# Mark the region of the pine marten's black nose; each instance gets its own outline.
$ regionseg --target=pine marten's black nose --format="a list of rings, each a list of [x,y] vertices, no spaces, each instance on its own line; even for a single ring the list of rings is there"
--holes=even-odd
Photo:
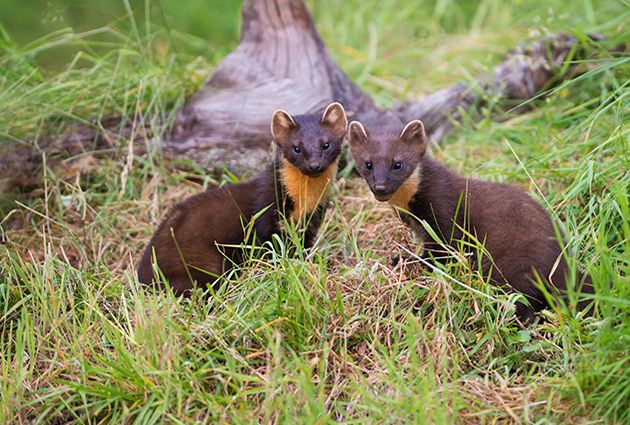
[[[313,172],[318,172],[323,171],[322,163],[319,161],[312,161],[314,162],[309,162],[308,166],[310,171]]]
[[[376,184],[372,187],[372,191],[374,195],[377,200],[383,202],[388,200],[391,198],[391,194],[387,192],[387,188],[385,184]]]
[[[378,184],[374,185],[374,192],[381,193],[385,193],[386,189],[386,186],[383,184]]]

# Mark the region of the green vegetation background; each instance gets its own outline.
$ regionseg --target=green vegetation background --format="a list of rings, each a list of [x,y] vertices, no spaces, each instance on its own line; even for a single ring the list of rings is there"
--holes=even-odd
[[[4,0],[0,6],[0,21],[18,44],[25,44],[56,31],[72,28],[78,33],[109,25],[113,22],[127,21],[129,8],[139,18],[143,17],[148,9],[152,15],[161,17],[162,23],[177,31],[197,37],[211,45],[220,46],[234,44],[238,37],[238,22],[240,18],[240,0],[164,0],[147,2],[143,0],[118,1],[120,0]],[[46,55],[44,63],[60,66],[66,61],[67,57]]]

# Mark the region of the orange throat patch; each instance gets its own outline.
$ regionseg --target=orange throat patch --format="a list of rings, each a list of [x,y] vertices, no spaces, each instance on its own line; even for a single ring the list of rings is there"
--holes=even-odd
[[[408,210],[409,206],[409,203],[418,190],[421,180],[420,170],[418,167],[401,185],[397,191],[393,195],[388,202],[390,205]]]
[[[280,170],[282,182],[286,191],[291,198],[294,204],[294,208],[290,216],[294,221],[298,221],[302,217],[312,213],[318,206],[322,202],[326,199],[330,191],[331,186],[337,170],[337,161],[330,165],[320,177],[310,177],[305,175],[297,168],[284,158],[281,158],[281,165]]]

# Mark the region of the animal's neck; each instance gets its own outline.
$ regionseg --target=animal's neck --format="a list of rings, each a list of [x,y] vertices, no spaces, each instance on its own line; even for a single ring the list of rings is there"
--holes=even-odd
[[[408,209],[410,201],[418,191],[422,180],[421,166],[418,166],[412,174],[403,182],[399,188],[393,195],[388,202],[390,204],[399,208]]]
[[[283,186],[287,194],[293,202],[294,207],[291,213],[291,219],[296,220],[311,213],[326,199],[328,194],[337,169],[337,161],[330,165],[320,177],[310,177],[304,174],[297,168],[284,158],[280,158],[280,174]]]
[[[413,199],[422,204],[430,204],[435,202],[437,197],[441,200],[451,197],[459,198],[461,191],[465,185],[465,179],[453,172],[449,170],[441,164],[437,162],[425,155],[420,162],[417,169],[411,175],[400,187],[395,193],[389,201],[389,203],[401,208],[409,209],[409,204]]]

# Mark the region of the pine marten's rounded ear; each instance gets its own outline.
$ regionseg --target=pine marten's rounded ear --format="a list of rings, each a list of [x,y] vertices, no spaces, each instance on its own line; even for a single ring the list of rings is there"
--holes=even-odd
[[[406,125],[400,134],[399,138],[403,141],[407,143],[423,147],[426,145],[426,141],[427,137],[425,131],[423,123],[419,120],[412,120]]]
[[[333,102],[327,106],[325,110],[322,115],[321,124],[329,127],[337,134],[341,137],[345,135],[348,123],[345,111],[342,105],[338,102]]]
[[[360,145],[364,143],[368,140],[368,137],[364,127],[359,121],[352,121],[348,128],[348,141],[351,146],[355,146]]]
[[[299,127],[295,122],[291,116],[284,110],[279,109],[274,112],[272,116],[271,129],[272,136],[274,141],[279,144],[283,144],[288,138],[291,132]]]

